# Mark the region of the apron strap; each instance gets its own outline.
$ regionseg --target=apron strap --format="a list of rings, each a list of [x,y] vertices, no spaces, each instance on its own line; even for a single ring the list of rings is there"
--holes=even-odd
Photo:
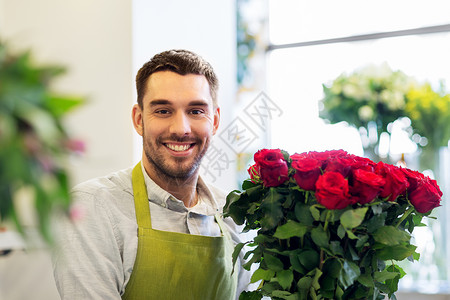
[[[143,228],[152,228],[151,223],[151,215],[150,213],[148,196],[146,188],[144,176],[142,172],[141,162],[139,162],[134,168],[132,172],[132,181],[134,197],[136,216],[138,227]],[[215,218],[223,235],[231,240],[230,234],[226,227],[220,214],[215,214]]]
[[[146,188],[145,181],[142,171],[141,162],[139,162],[134,168],[132,172],[132,181],[134,197],[136,216],[137,223],[139,228],[143,227],[144,228],[151,228],[151,217],[150,213],[148,197]]]

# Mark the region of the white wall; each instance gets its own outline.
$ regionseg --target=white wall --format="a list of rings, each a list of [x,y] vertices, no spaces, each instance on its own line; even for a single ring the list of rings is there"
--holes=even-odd
[[[67,118],[68,127],[73,136],[84,141],[86,145],[86,152],[82,157],[72,160],[73,184],[97,176],[103,175],[111,171],[127,167],[132,164],[132,128],[130,116],[133,94],[132,56],[131,3],[123,1],[97,0],[93,1],[83,0],[42,0],[38,1],[20,0],[2,0],[0,19],[0,36],[18,49],[31,49],[37,63],[52,63],[67,66],[68,73],[55,83],[55,89],[62,92],[85,96],[89,99],[85,106],[77,110]]]

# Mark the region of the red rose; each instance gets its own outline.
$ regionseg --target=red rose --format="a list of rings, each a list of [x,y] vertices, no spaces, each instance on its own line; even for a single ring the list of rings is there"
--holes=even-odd
[[[307,154],[312,158],[316,159],[324,163],[325,164],[331,159],[338,157],[345,157],[349,155],[346,151],[342,150],[330,150],[321,152],[312,151]],[[325,165],[322,167],[326,167]]]
[[[354,196],[358,203],[363,204],[369,203],[373,201],[380,193],[382,191],[385,184],[385,179],[381,176],[373,172],[368,171],[361,169],[357,169],[352,171],[352,185],[350,188],[350,193]]]
[[[363,169],[367,171],[372,171],[375,169],[376,165],[373,161],[367,158],[358,156],[352,155],[353,162],[352,163],[352,168],[357,169]]]
[[[342,209],[348,206],[351,202],[349,191],[348,181],[344,177],[343,175],[337,172],[327,172],[320,176],[316,183],[316,191],[315,195],[318,203],[324,205],[328,209]]]
[[[263,149],[254,154],[254,158],[256,165],[259,170],[259,173],[264,186],[269,187],[279,186],[285,182],[288,178],[288,167],[281,150],[277,149]]]
[[[295,153],[290,156],[290,157],[292,161],[299,160],[307,158],[310,158],[310,155],[308,153],[304,152],[299,154],[297,153]]]
[[[425,178],[417,182],[417,186],[410,192],[408,196],[411,203],[414,207],[419,213],[426,213],[435,208],[436,207],[440,206],[441,196],[442,198],[442,193],[437,184],[435,180],[430,179],[429,177],[425,177]]]
[[[395,201],[399,195],[405,194],[406,190],[409,185],[409,183],[404,173],[401,168],[380,162],[376,165],[375,172],[383,177],[384,177],[386,183],[383,189],[379,195],[384,198],[389,197],[387,201]]]
[[[322,163],[319,161],[306,155],[296,154],[291,156],[292,162],[292,166],[296,171],[293,177],[296,181],[299,187],[305,190],[315,190],[315,184],[318,178],[321,173],[321,169]]]
[[[404,174],[409,184],[409,189],[410,191],[416,188],[420,181],[426,178],[425,177],[422,173],[421,173],[417,171],[411,170],[407,168],[400,168],[400,169]]]
[[[342,174],[343,176],[347,178],[350,173],[351,169],[352,169],[353,161],[352,157],[348,156],[335,156],[337,157],[333,157],[328,160],[327,165],[324,171],[325,172],[338,172]]]

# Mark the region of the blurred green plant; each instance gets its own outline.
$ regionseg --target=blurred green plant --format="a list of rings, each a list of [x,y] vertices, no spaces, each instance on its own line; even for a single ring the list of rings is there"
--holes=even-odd
[[[367,128],[370,121],[376,121],[378,134],[387,130],[388,124],[404,116],[404,111],[406,103],[406,95],[409,89],[416,84],[414,80],[400,71],[394,71],[386,64],[379,66],[370,65],[360,69],[350,74],[342,74],[335,79],[329,86],[323,84],[324,97],[322,100],[323,108],[320,113],[321,117],[328,120],[332,123],[336,123],[345,121],[357,128],[362,127]]]
[[[25,224],[29,220],[23,220],[17,203],[21,195],[27,195],[32,201],[32,210],[36,217],[38,229],[44,240],[51,241],[50,226],[50,216],[55,209],[60,209],[68,211],[70,203],[68,173],[65,169],[65,162],[67,155],[74,151],[82,150],[84,144],[70,139],[62,123],[62,118],[69,111],[83,103],[81,98],[57,94],[51,91],[50,84],[54,78],[64,73],[64,68],[57,66],[37,66],[33,63],[30,52],[12,54],[5,43],[0,41],[0,224],[10,221],[14,222],[17,229],[20,233],[25,234]]]
[[[378,66],[370,65],[357,70],[350,74],[341,74],[329,85],[323,85],[324,97],[321,101],[321,106],[320,116],[332,123],[336,123],[344,121],[360,130],[361,135],[366,141],[363,145],[365,152],[370,158],[377,159],[371,155],[378,145],[380,135],[384,132],[390,132],[389,125],[399,119],[406,117],[412,121],[408,133],[410,137],[423,151],[421,160],[427,162],[423,164],[423,169],[435,169],[432,159],[441,146],[447,146],[450,136],[450,94],[446,93],[442,83],[439,90],[434,90],[429,82],[420,83],[413,78],[400,71],[393,71],[386,63]],[[367,133],[375,126],[377,135],[374,139],[367,142]],[[422,142],[425,137],[427,142]]]
[[[422,136],[427,137],[430,148],[437,149],[443,146],[447,146],[450,138],[450,94],[445,93],[445,88],[443,83],[438,91],[433,90],[433,89],[429,83],[422,84],[424,85],[414,87],[408,91],[407,96],[406,94],[407,100],[405,110],[406,115],[410,118],[413,124],[414,131]]]

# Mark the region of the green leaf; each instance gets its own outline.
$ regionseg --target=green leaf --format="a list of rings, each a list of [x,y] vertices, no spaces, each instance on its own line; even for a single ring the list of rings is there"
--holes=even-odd
[[[385,212],[378,215],[375,215],[368,220],[366,224],[365,224],[369,233],[371,233],[375,231],[379,228],[385,225],[385,221],[387,216],[387,213]]]
[[[412,245],[398,245],[394,246],[388,246],[384,247],[381,249],[376,250],[376,255],[379,259],[384,260],[390,260],[392,259],[400,261],[415,253],[416,246]]]
[[[249,251],[244,255],[244,259],[247,259],[249,254],[250,255],[253,254],[250,260],[247,261],[243,266],[244,269],[249,271],[253,263],[258,263],[261,261],[262,255],[262,251],[260,246],[257,246],[256,248],[251,251]]]
[[[276,239],[271,236],[264,234],[260,232],[258,232],[257,236],[254,238],[254,242],[258,244],[262,244],[269,243],[276,241]]]
[[[289,256],[291,265],[294,270],[302,275],[306,273],[307,271],[300,262],[299,257],[300,256],[298,252],[299,251],[292,251]]]
[[[374,239],[379,243],[390,246],[394,246],[405,242],[409,242],[410,240],[410,236],[406,231],[402,230],[399,229],[393,226],[386,226],[379,228],[373,235]]]
[[[269,281],[274,277],[275,273],[274,271],[270,269],[266,270],[261,268],[259,268],[252,274],[250,283],[254,283],[260,280]]]
[[[336,287],[335,295],[337,300],[339,300],[343,299],[344,291],[342,289],[338,284]]]
[[[400,278],[403,278],[406,274],[406,272],[398,265],[393,264],[389,266],[386,269],[391,272],[396,272],[400,274]]]
[[[386,280],[393,279],[400,276],[401,275],[397,272],[392,272],[387,270],[383,270],[383,271],[374,273],[374,280],[381,282],[385,282]]]
[[[319,221],[320,219],[320,212],[316,205],[311,205],[309,209],[311,214],[315,221]]]
[[[389,272],[393,272],[398,274],[398,276],[392,279],[388,279],[385,283],[388,288],[389,288],[390,292],[388,295],[389,295],[390,299],[392,299],[393,293],[397,291],[398,289],[398,285],[400,278],[401,278],[405,275],[405,271],[404,273],[403,269],[396,265],[392,265],[385,269],[389,271]]]
[[[242,185],[242,189],[244,190],[247,190],[256,186],[258,185],[254,183],[251,180],[247,179],[246,181],[245,179]]]
[[[334,255],[337,255],[344,256],[344,251],[342,247],[340,242],[338,241],[334,241],[330,242],[330,249]]]
[[[346,229],[347,236],[351,239],[358,239],[358,237],[350,230]]]
[[[298,256],[298,258],[301,264],[309,271],[319,266],[320,258],[320,254],[313,250],[303,250]]]
[[[321,277],[323,273],[320,269],[316,268],[315,270],[315,274],[311,285],[314,289],[318,291],[320,288],[319,278]]]
[[[358,236],[358,241],[356,243],[355,247],[358,249],[363,247],[366,246],[366,242],[368,241],[369,237],[368,235],[361,235],[363,236]]]
[[[334,291],[336,288],[336,279],[331,276],[330,276],[327,274],[324,275],[321,281],[321,287],[320,287],[322,291],[333,291],[332,295],[333,293],[334,295]]]
[[[327,231],[326,233],[321,225],[318,227],[316,227],[311,230],[311,237],[315,244],[317,244],[319,247],[323,247],[327,248],[329,245],[329,237],[327,233]]]
[[[380,282],[375,282],[375,287],[380,291],[383,293],[387,294],[390,293],[389,287],[385,284]]]
[[[373,205],[372,204],[371,209],[375,216],[376,215],[380,215],[383,211],[382,206],[378,204],[379,205]]]
[[[283,270],[283,264],[281,261],[281,260],[274,256],[267,253],[264,253],[264,261],[266,265],[269,269],[271,269],[276,272]]]
[[[353,259],[351,260],[357,261],[361,258],[359,256],[356,252],[351,244],[350,243],[347,247],[347,251],[349,252],[350,256]]]
[[[343,239],[345,236],[346,231],[344,227],[343,227],[341,223],[338,227],[337,233],[340,239]]]
[[[325,261],[323,269],[324,273],[326,273],[327,277],[338,278],[342,267],[342,264],[338,261],[340,260],[333,258],[331,258]]]
[[[305,225],[296,222],[292,220],[288,220],[286,224],[282,225],[277,228],[275,233],[273,236],[280,239],[287,239],[292,237],[297,236],[302,238],[306,233],[308,231],[308,227]]]
[[[263,200],[262,199],[261,208],[265,214],[261,219],[261,226],[264,231],[269,230],[277,226],[282,219],[283,215],[281,200],[285,197],[277,192],[276,188],[270,188],[269,192]]]
[[[345,260],[343,260],[343,267],[340,272],[339,277],[339,281],[345,289],[352,285],[356,279],[360,276],[360,271],[359,267],[355,263]]]
[[[254,201],[259,201],[261,197],[262,193],[263,195],[264,190],[263,186],[259,184],[260,185],[256,185],[253,187],[251,187],[245,190],[245,192],[250,198],[256,200]]]
[[[340,220],[340,218],[345,211],[345,210],[341,209],[343,210],[331,210],[332,214],[331,222],[335,222]]]
[[[427,225],[421,222],[423,217],[422,215],[413,215],[413,220],[414,226],[425,226]]]
[[[244,224],[247,211],[249,205],[249,201],[248,196],[243,193],[242,194],[236,190],[227,195],[225,209],[224,207],[225,216],[230,216],[238,226]]]
[[[54,115],[57,117],[61,117],[70,111],[84,103],[83,99],[79,97],[76,97],[60,96],[53,95],[46,98],[46,105],[49,110]]]
[[[372,288],[374,287],[374,280],[370,274],[362,274],[358,277],[357,281],[363,285],[367,287]]]
[[[304,290],[309,290],[312,284],[313,280],[313,278],[305,276],[298,281],[297,285],[299,289]]]
[[[368,207],[362,207],[364,208],[351,209],[343,213],[341,217],[340,218],[342,226],[347,229],[352,229],[360,225],[364,219],[366,213],[368,209]]]
[[[244,291],[240,294],[239,299],[240,300],[260,300],[264,297],[263,296],[259,291]]]
[[[266,282],[261,288],[262,291],[264,295],[267,295],[272,293],[273,291],[278,290],[279,290],[280,286],[277,282]]]
[[[293,281],[294,278],[292,270],[283,270],[276,273],[276,277],[279,283],[283,289],[288,289],[291,285]]]
[[[232,255],[233,269],[232,273],[234,273],[234,267],[238,258],[239,255],[246,243],[238,243],[235,247],[233,252]]]
[[[312,300],[319,300],[316,293],[314,288],[311,287],[310,290],[310,296]]]
[[[293,296],[292,295],[291,293],[287,291],[276,290],[272,292],[272,296],[275,297],[283,299],[290,299],[289,297]]]
[[[313,226],[314,219],[309,208],[309,206],[301,202],[298,202],[295,206],[295,210],[294,210],[296,218],[300,223],[311,226],[312,224]]]

